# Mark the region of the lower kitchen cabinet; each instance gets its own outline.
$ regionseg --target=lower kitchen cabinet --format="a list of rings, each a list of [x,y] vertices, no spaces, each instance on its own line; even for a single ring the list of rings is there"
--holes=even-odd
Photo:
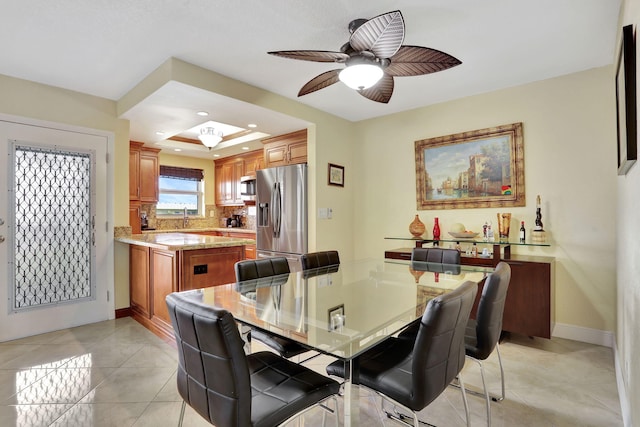
[[[167,339],[173,339],[173,333],[165,299],[167,295],[173,292],[220,285],[235,282],[234,264],[245,257],[244,245],[192,250],[169,251],[138,245],[130,245],[130,304],[133,318],[158,335]]]
[[[250,239],[256,240],[256,234],[248,232],[228,231],[221,231],[217,230],[215,231],[207,231],[197,232],[196,234],[216,236],[245,238]],[[256,249],[256,244],[252,244],[250,245],[245,245],[245,259],[256,259],[257,252]]]
[[[149,276],[151,271],[149,267],[150,259],[149,254],[151,249],[147,247],[130,245],[130,302],[131,308],[144,317],[150,317],[150,298],[149,285],[150,281]]]

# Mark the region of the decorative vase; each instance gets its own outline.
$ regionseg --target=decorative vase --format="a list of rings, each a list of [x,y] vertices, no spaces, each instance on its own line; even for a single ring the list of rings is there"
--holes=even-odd
[[[413,268],[409,267],[409,270],[415,279],[415,283],[419,283],[419,280],[425,272],[412,269]]]
[[[420,220],[419,215],[416,214],[414,219],[409,226],[409,230],[411,234],[415,237],[421,237],[426,230],[424,223]]]
[[[439,240],[440,236],[440,232],[439,221],[438,217],[435,217],[434,220],[433,235],[433,239],[435,240]]]

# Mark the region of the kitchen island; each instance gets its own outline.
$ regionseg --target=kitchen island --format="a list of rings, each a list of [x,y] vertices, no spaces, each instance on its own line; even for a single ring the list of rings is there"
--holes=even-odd
[[[171,324],[165,302],[165,298],[169,293],[214,286],[235,282],[234,264],[245,258],[245,246],[255,244],[255,240],[238,237],[226,237],[184,233],[158,233],[121,236],[114,240],[130,245],[130,305],[132,317],[156,334],[166,338],[173,339]]]

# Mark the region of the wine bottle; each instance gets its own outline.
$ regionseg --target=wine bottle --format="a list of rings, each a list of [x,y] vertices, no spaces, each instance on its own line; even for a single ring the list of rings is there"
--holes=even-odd
[[[521,221],[521,226],[519,232],[519,239],[520,243],[525,243],[526,232],[524,224],[524,221]]]

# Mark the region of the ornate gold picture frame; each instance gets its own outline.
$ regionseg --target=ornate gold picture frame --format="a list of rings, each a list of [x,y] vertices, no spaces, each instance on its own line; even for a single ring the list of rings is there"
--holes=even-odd
[[[521,122],[506,125],[415,141],[416,189],[417,209],[421,210],[502,207],[525,206],[523,127]]]

